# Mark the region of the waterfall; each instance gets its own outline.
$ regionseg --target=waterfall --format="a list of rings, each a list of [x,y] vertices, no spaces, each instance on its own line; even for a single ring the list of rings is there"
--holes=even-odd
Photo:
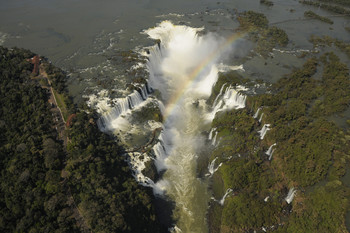
[[[274,148],[269,156],[268,160],[271,160],[272,158],[273,152],[274,154],[275,149]]]
[[[218,102],[219,97],[221,97],[223,90],[227,83],[224,83],[221,88],[219,93],[215,99],[213,103],[213,106],[216,106],[217,104],[217,100]]]
[[[270,130],[270,124],[264,124],[261,130],[257,132],[260,134],[260,139],[263,139],[265,136],[268,130]]]
[[[98,119],[97,123],[100,130],[104,132],[106,132],[114,129],[118,127],[118,123],[120,123],[116,120],[122,115],[128,113],[130,109],[131,110],[137,107],[141,106],[141,105],[147,98],[150,93],[147,88],[147,84],[143,84],[139,89],[139,91],[135,90],[131,94],[126,97],[122,98],[119,98],[113,101],[114,102],[114,106],[108,109],[106,112],[102,113],[102,116]]]
[[[158,143],[154,145],[153,150],[154,153],[156,158],[155,159],[155,164],[158,172],[159,172],[166,169],[165,163],[166,153],[165,147],[163,146],[161,142],[158,142]]]
[[[142,96],[139,92],[135,90],[134,92],[127,97],[129,102],[129,109],[132,109],[141,104],[144,100],[142,97]]]
[[[164,124],[163,131],[153,149],[155,156],[155,163],[158,170],[166,169],[162,178],[154,186],[163,189],[169,198],[175,202],[175,208],[173,214],[177,221],[176,226],[184,232],[207,232],[206,220],[207,205],[209,198],[206,182],[200,181],[196,175],[196,159],[201,148],[205,143],[206,139],[200,133],[204,124],[203,117],[207,115],[206,108],[198,108],[193,103],[208,99],[211,94],[212,87],[218,78],[217,59],[221,52],[220,47],[223,41],[210,35],[206,36],[198,36],[197,32],[201,30],[182,25],[178,26],[166,21],[161,23],[156,27],[143,31],[152,39],[160,40],[160,44],[151,48],[146,66],[149,72],[149,87],[160,92],[161,110],[164,115]],[[233,87],[229,94],[225,85],[217,101],[222,103],[221,107],[233,105],[234,100],[238,103],[245,102],[244,95],[235,93]],[[217,134],[216,129],[212,129],[207,138],[215,145]],[[216,170],[214,160],[212,171]],[[213,57],[210,61],[205,59],[209,57]],[[216,53],[218,56],[211,56]]]
[[[222,198],[219,202],[219,204],[223,206],[226,198],[232,191],[233,193],[233,190],[229,188],[228,188],[226,192]]]
[[[275,142],[274,145],[273,143],[265,153],[265,154],[269,156],[273,153],[272,152],[273,147],[277,145]]]
[[[223,109],[229,109],[236,108],[234,109],[245,108],[246,96],[240,93],[236,90],[230,86],[225,92],[224,97],[223,95],[224,105]]]
[[[216,131],[216,128],[212,128],[210,131],[208,138],[208,140],[212,140],[213,136],[212,138],[213,135],[213,132]]]
[[[222,163],[220,163],[215,169],[215,162],[218,158],[217,156],[215,159],[211,161],[208,165],[208,171],[210,172],[205,175],[211,177],[212,177],[215,172],[222,166]]]
[[[259,119],[259,123],[261,123],[264,113],[262,113]]]
[[[180,229],[184,232],[208,232],[206,214],[210,197],[208,193],[208,179],[202,180],[198,179],[196,171],[197,159],[207,140],[201,133],[208,123],[213,120],[217,111],[223,111],[234,108],[245,108],[246,96],[242,93],[246,88],[239,86],[229,86],[225,83],[221,88],[219,94],[216,98],[210,112],[207,110],[207,106],[197,107],[192,103],[205,103],[211,95],[213,85],[217,82],[219,69],[217,65],[234,47],[231,42],[214,34],[197,35],[204,28],[193,28],[182,25],[174,25],[167,20],[158,25],[143,32],[151,38],[158,41],[156,45],[150,48],[146,65],[149,75],[146,85],[136,86],[134,91],[126,97],[113,100],[114,105],[110,106],[107,101],[103,100],[106,107],[103,111],[98,123],[99,128],[103,131],[109,131],[120,136],[133,134],[127,130],[133,127],[128,120],[134,109],[142,106],[154,98],[148,98],[152,90],[157,90],[159,94],[155,97],[164,119],[163,128],[159,136],[155,141],[151,152],[153,156],[146,153],[128,153],[128,162],[133,171],[133,175],[140,184],[153,188],[154,194],[165,195],[175,203],[173,218],[177,221],[175,230]],[[146,162],[153,160],[158,172],[164,171],[161,179],[155,182],[142,174]],[[217,145],[217,129],[212,129],[209,135],[212,145]],[[208,167],[209,173],[214,173],[221,165],[215,168],[215,159]],[[226,197],[233,191],[228,189],[222,199],[218,202],[223,205]],[[243,66],[229,67],[229,68],[243,70]],[[115,131],[122,126],[123,130]]]
[[[246,95],[245,95],[239,92],[242,90],[247,90],[245,87],[241,86],[232,87],[231,85],[227,87],[223,95],[221,94],[222,95],[219,94],[214,102],[211,112],[207,114],[207,117],[206,117],[208,121],[212,121],[214,119],[215,115],[218,111],[223,111],[233,109],[237,109],[244,108],[245,106],[246,99]],[[220,89],[223,90],[223,87]]]
[[[226,198],[231,192],[232,192],[234,191],[230,188],[229,187],[226,191],[226,192],[222,198],[223,199],[218,200],[213,197],[211,197],[211,199],[217,202],[222,206],[223,206]]]
[[[289,204],[293,201],[295,194],[297,190],[293,189],[295,188],[293,186],[289,191],[285,199],[288,204]]]
[[[218,132],[216,130],[215,132],[215,136],[214,136],[212,141],[212,145],[215,146]]]
[[[253,117],[253,118],[257,119],[259,115],[260,110],[261,112],[262,107],[259,107]]]
[[[149,93],[151,93],[151,92],[148,87],[148,83],[146,83],[146,84],[139,88],[139,91],[144,101],[145,100],[148,98]]]
[[[151,159],[148,155],[144,153],[132,152],[130,154],[129,152],[126,160],[129,165],[132,169],[134,178],[142,185],[147,187],[151,187],[152,188],[154,193],[158,195],[162,195],[164,191],[161,186],[156,184],[148,177],[144,175],[143,176],[142,170],[146,168],[145,164]]]

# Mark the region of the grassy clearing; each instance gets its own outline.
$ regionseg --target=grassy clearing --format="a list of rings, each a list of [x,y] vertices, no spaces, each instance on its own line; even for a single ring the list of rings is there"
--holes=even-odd
[[[57,104],[62,113],[65,123],[69,115],[66,104],[65,105],[64,97],[63,95],[58,93],[57,91],[52,88],[53,93],[55,97]]]

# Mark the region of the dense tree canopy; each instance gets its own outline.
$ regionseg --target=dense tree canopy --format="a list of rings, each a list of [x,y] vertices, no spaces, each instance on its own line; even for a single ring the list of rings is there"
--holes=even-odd
[[[11,50],[0,46],[0,129],[0,160],[1,172],[0,181],[1,185],[0,200],[0,232],[7,232],[160,232],[164,232],[155,215],[151,190],[137,184],[132,175],[123,155],[123,148],[117,145],[116,139],[100,132],[95,123],[95,115],[89,114],[74,108],[68,97],[64,98],[68,113],[76,112],[68,129],[66,129],[59,138],[48,100],[48,90],[43,88],[39,83],[40,77],[35,77],[31,74],[33,67],[29,59],[35,55],[29,51],[15,48]],[[43,66],[55,90],[65,96],[65,76],[62,71],[43,60]],[[66,137],[67,147],[63,144],[62,137]]]

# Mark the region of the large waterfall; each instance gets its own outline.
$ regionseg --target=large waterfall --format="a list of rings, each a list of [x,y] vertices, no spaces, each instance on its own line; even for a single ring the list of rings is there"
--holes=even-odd
[[[133,169],[135,178],[142,184],[153,188],[155,193],[169,197],[176,204],[173,213],[173,217],[176,222],[174,232],[207,232],[206,213],[210,199],[207,182],[208,178],[203,179],[197,178],[196,167],[200,149],[206,146],[207,138],[201,134],[215,116],[215,112],[236,108],[244,108],[246,96],[240,92],[245,87],[237,87],[226,84],[222,86],[220,93],[217,97],[213,106],[206,106],[205,101],[211,94],[212,88],[218,78],[219,69],[217,64],[223,53],[231,51],[226,40],[211,34],[197,36],[201,28],[193,28],[186,26],[177,26],[168,21],[164,21],[156,27],[144,31],[149,37],[158,41],[156,45],[149,49],[147,67],[149,74],[148,83],[139,87],[132,93],[124,98],[114,100],[114,106],[105,109],[98,123],[101,130],[113,132],[128,121],[128,115],[155,97],[149,99],[150,90],[154,89],[160,92],[158,104],[164,118],[160,133],[151,151],[155,157],[151,158],[141,153],[129,153],[128,162]],[[165,171],[161,179],[156,183],[141,173],[146,163],[152,159],[158,171]],[[218,145],[218,133],[213,130],[209,136],[214,147]],[[222,165],[220,163],[215,169],[215,159],[208,168],[209,178]],[[229,68],[243,70],[242,66],[233,66]],[[228,194],[222,199],[222,205],[225,198]],[[226,44],[223,50],[222,44]],[[105,104],[100,108],[104,109]]]
[[[151,50],[147,66],[150,74],[149,83],[152,88],[160,91],[162,100],[165,107],[165,119],[161,142],[155,149],[157,156],[156,164],[167,169],[160,183],[165,192],[176,204],[173,217],[177,220],[177,228],[184,232],[207,232],[206,219],[207,204],[210,199],[205,182],[199,180],[196,176],[196,163],[199,149],[203,146],[206,139],[200,135],[200,130],[204,122],[204,109],[195,107],[194,102],[200,99],[205,99],[210,96],[212,87],[217,80],[216,57],[209,61],[202,60],[215,53],[220,45],[219,41],[210,36],[201,37],[197,36],[198,29],[191,28],[186,26],[175,26],[169,22],[163,22],[157,27],[145,31],[151,38],[161,40],[160,46],[156,46]]]

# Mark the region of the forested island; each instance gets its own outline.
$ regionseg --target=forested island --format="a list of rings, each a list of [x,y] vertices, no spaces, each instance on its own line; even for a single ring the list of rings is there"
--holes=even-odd
[[[154,198],[151,190],[137,184],[123,155],[124,149],[116,144],[117,139],[99,131],[96,124],[97,114],[86,107],[76,108],[67,93],[65,83],[66,77],[64,73],[45,59],[41,57],[40,72],[32,72],[34,68],[33,61],[34,54],[28,50],[15,48],[11,49],[0,47],[1,104],[0,125],[1,129],[0,158],[1,174],[0,211],[0,232],[165,232],[166,228],[162,227],[157,218],[154,207]],[[54,95],[57,102],[49,104],[50,95]],[[61,110],[63,119],[57,113],[56,103]]]

